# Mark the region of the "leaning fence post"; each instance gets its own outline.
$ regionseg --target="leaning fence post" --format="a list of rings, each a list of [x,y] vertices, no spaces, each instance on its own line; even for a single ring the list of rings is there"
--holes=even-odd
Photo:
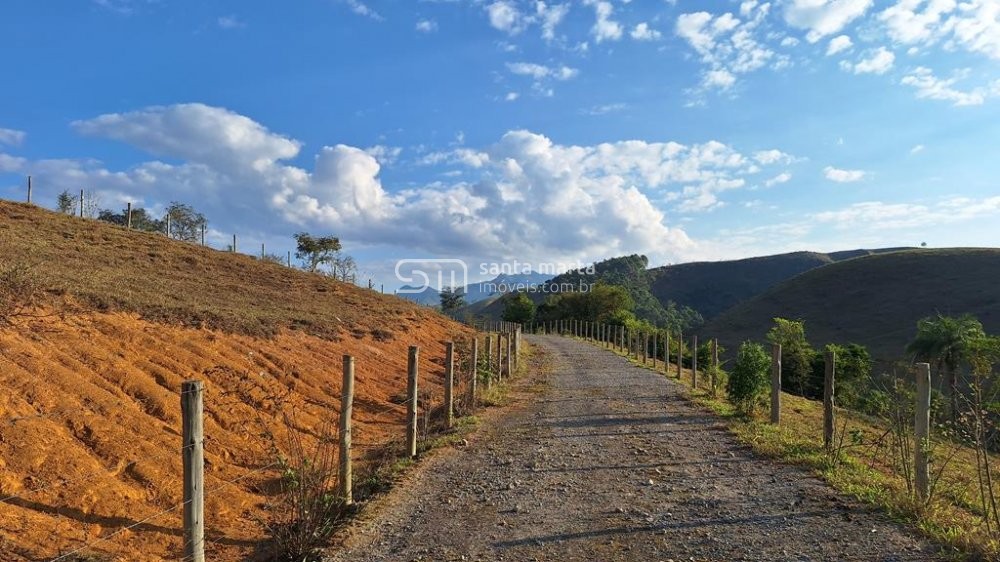
[[[345,505],[351,505],[353,501],[353,483],[351,457],[352,441],[352,421],[354,390],[354,358],[349,355],[343,355],[343,378],[341,392],[339,470],[339,490],[341,499]]]
[[[454,343],[451,341],[446,342],[445,367],[445,396],[446,418],[446,427],[450,429],[454,423],[454,397],[453,393],[454,387]]]
[[[919,498],[925,502],[929,496],[929,472],[928,461],[930,418],[930,363],[916,363],[916,389],[917,387],[915,414],[915,476],[916,490]]]
[[[478,377],[478,335],[474,335],[472,340],[471,361],[470,394],[470,398],[471,409],[474,411],[476,407],[476,396]]]
[[[416,457],[417,453],[417,420],[418,398],[418,369],[419,347],[415,346],[409,346],[408,367],[407,404],[407,455],[411,458]]]
[[[772,344],[771,388],[771,411],[770,422],[776,425],[780,424],[781,404],[782,348],[780,344]]]
[[[698,357],[698,340],[697,336],[692,336],[692,348],[691,352],[692,356],[692,385],[695,390],[698,386],[698,365],[697,361]]]
[[[186,381],[182,384],[181,397],[182,423],[183,497],[184,557],[194,562],[204,562],[204,482],[203,383],[199,381]]]
[[[832,448],[834,441],[835,419],[834,404],[835,406],[835,367],[836,357],[835,353],[831,350],[826,352],[825,357],[824,403],[824,446],[828,450]]]

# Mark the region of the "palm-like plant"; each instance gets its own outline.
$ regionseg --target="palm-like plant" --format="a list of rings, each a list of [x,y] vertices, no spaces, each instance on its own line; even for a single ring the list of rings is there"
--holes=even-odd
[[[918,320],[916,337],[907,347],[907,352],[913,355],[914,359],[935,363],[938,372],[944,371],[947,376],[950,389],[951,414],[952,420],[956,419],[958,410],[958,393],[957,372],[960,363],[967,358],[970,342],[986,337],[983,326],[976,318],[968,314],[957,317],[938,315]]]

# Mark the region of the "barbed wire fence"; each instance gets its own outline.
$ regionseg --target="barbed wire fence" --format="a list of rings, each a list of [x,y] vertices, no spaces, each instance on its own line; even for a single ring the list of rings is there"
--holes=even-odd
[[[352,466],[355,461],[365,462],[370,452],[400,458],[399,443],[405,442],[402,458],[417,458],[438,434],[455,430],[458,416],[473,414],[486,388],[515,374],[520,367],[522,325],[498,321],[457,342],[444,342],[443,395],[422,389],[418,346],[410,346],[405,401],[388,405],[373,412],[365,410],[367,425],[388,422],[385,417],[405,410],[406,435],[379,441],[353,443],[354,357],[345,354],[340,396],[339,427],[334,436],[339,457],[331,486],[344,506],[353,504],[356,498]],[[182,500],[128,521],[74,546],[65,545],[75,539],[53,536],[54,548],[48,553],[33,553],[27,560],[50,562],[77,562],[115,552],[116,541],[141,532],[150,524],[169,517],[181,519],[179,534],[182,538],[176,552],[159,558],[187,562],[205,562],[207,547],[218,547],[220,536],[212,532],[211,512],[206,514],[206,499],[249,480],[287,469],[286,459],[273,455],[273,451],[258,451],[271,459],[232,477],[225,478],[205,471],[205,455],[217,438],[205,434],[203,423],[208,392],[202,380],[185,381],[176,395],[181,405],[181,445],[174,451],[182,456]],[[107,478],[137,465],[138,458],[120,459],[114,472],[105,465],[96,470],[70,475],[14,493],[0,493],[0,510],[9,512],[13,516],[0,518],[0,529],[13,534],[19,529],[4,528],[4,522],[15,520],[18,510],[31,512],[35,507],[28,501],[35,495],[69,490]],[[11,417],[6,423],[19,424],[49,417],[43,414]],[[489,346],[496,351],[486,356],[479,354],[480,342],[503,341],[505,345]],[[290,433],[301,430],[286,417],[283,429]],[[281,498],[276,496],[261,511],[271,513]],[[73,494],[63,494],[65,508],[72,508]],[[238,393],[231,400],[249,406]],[[81,517],[80,525],[88,526],[87,517]],[[205,475],[216,480],[206,486]],[[7,561],[12,553],[2,553],[0,557]],[[487,385],[476,387],[485,378]],[[226,398],[226,392],[216,398]],[[95,521],[103,516],[93,515]]]

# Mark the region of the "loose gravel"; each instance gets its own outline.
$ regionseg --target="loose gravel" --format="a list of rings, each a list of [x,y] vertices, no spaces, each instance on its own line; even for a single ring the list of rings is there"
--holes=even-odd
[[[634,366],[615,354],[576,340],[554,336],[530,336],[541,362],[528,377],[515,383],[523,389],[543,381],[541,392],[526,394],[521,406],[491,417],[469,443],[424,461],[407,479],[345,533],[343,545],[330,554],[330,561],[505,560],[515,561],[690,560],[938,560],[936,547],[875,509],[842,497],[804,469],[757,457],[729,433],[719,419],[685,399],[686,389],[659,374]]]

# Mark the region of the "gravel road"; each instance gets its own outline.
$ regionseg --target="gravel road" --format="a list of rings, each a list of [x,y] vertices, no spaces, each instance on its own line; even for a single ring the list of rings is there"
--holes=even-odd
[[[557,336],[533,336],[526,339],[537,348],[535,372],[517,383],[523,388],[543,382],[543,391],[525,395],[521,405],[487,417],[485,425],[466,446],[432,456],[345,533],[343,546],[331,554],[330,561],[507,560],[599,561],[606,560],[935,560],[937,549],[912,531],[888,520],[883,514],[841,496],[802,469],[759,458],[729,435],[719,420],[685,399],[683,387],[597,347]]]

